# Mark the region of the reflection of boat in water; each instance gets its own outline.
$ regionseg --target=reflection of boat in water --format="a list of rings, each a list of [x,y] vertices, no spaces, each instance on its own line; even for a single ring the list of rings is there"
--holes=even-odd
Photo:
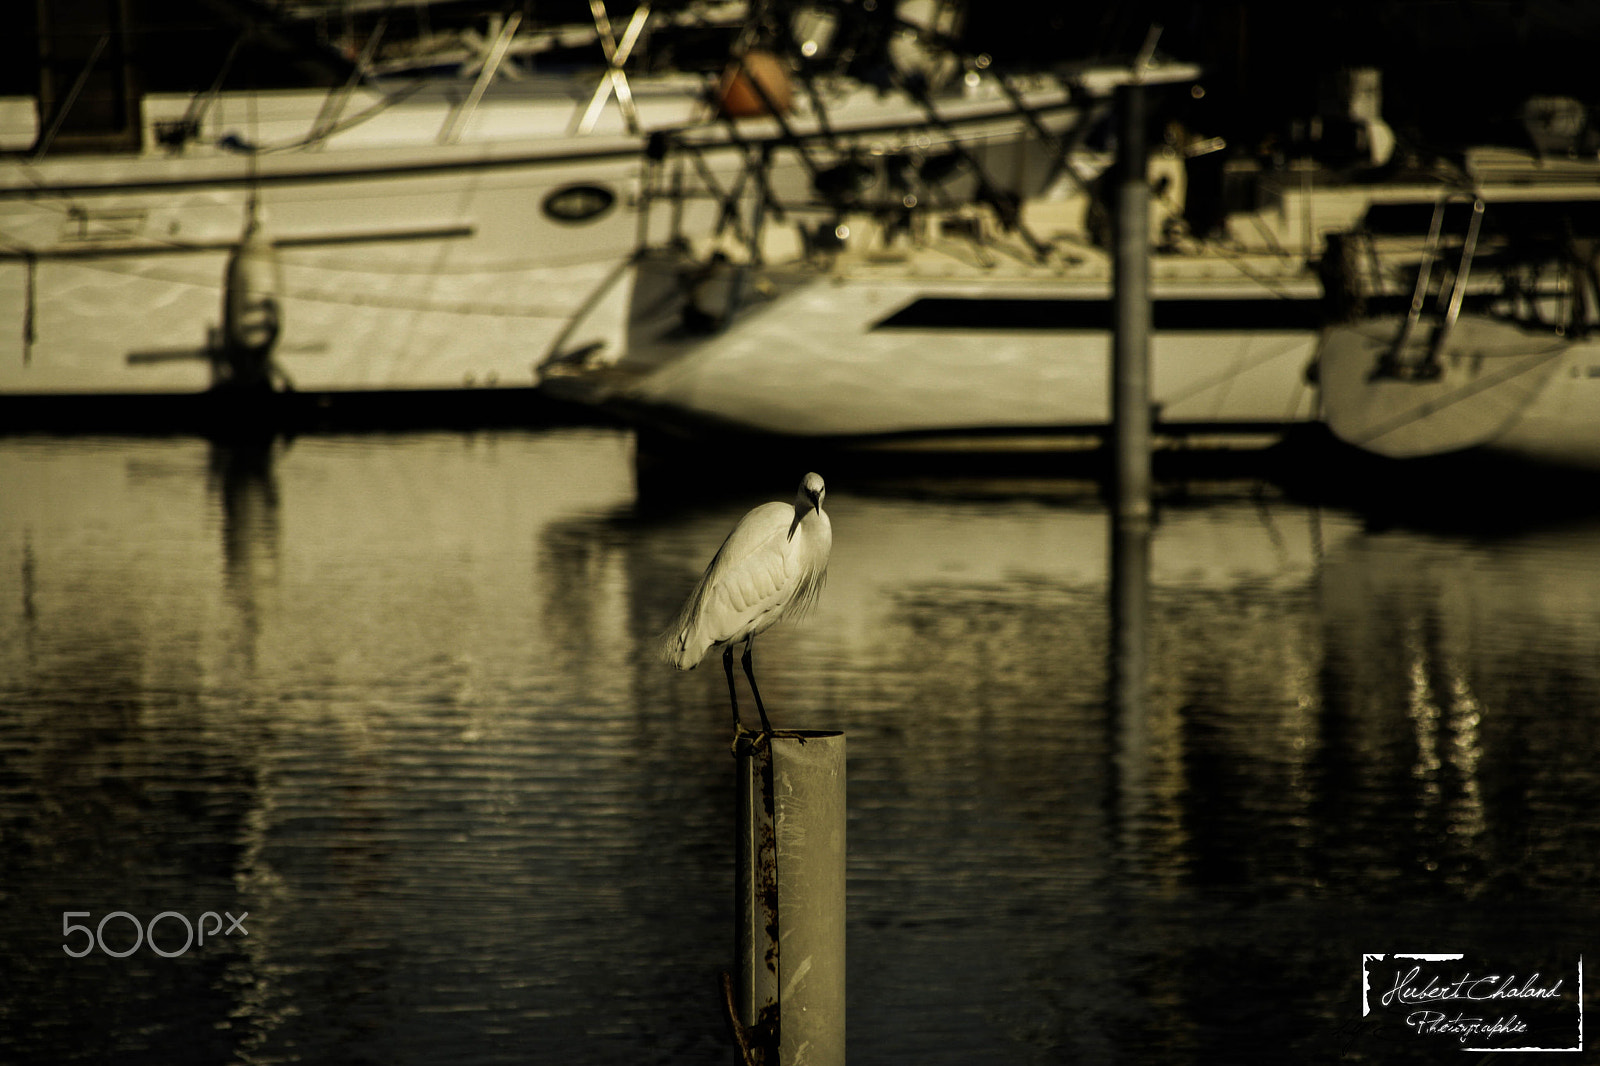
[[[1547,813],[1576,785],[1563,769],[1580,764],[1578,789],[1592,791],[1597,781],[1586,754],[1600,701],[1600,673],[1593,653],[1595,620],[1600,603],[1600,531],[1592,512],[1585,518],[1498,536],[1457,536],[1394,530],[1353,536],[1327,555],[1318,580],[1328,712],[1324,732],[1340,774],[1340,820],[1328,826],[1327,846],[1350,857],[1353,871],[1390,853],[1451,880],[1496,882],[1513,897],[1535,882],[1592,881],[1593,864],[1559,852],[1556,816]],[[1410,799],[1397,807],[1377,794],[1381,781],[1409,781]]]
[[[314,37],[315,18],[293,23],[256,5],[111,3],[67,14],[41,4],[35,32],[13,50],[25,61],[0,91],[0,166],[0,301],[13,310],[14,327],[0,335],[0,396],[197,393],[223,381],[312,390],[458,390],[533,386],[534,365],[588,296],[632,251],[637,181],[644,147],[654,130],[694,130],[711,179],[732,180],[748,138],[768,135],[777,120],[747,97],[735,107],[733,91],[752,81],[778,91],[777,75],[730,79],[715,93],[732,47],[748,69],[775,70],[756,47],[738,44],[739,24],[708,29],[715,56],[698,67],[637,70],[646,43],[664,44],[680,12],[663,13],[661,36],[650,38],[651,6],[641,4],[625,25],[600,16],[588,34],[608,58],[581,71],[527,67],[515,57],[550,28],[525,28],[516,14],[489,21],[475,52],[442,73],[383,77],[383,20],[409,14],[392,4],[368,26],[367,49],[353,59]],[[806,92],[794,90],[785,135],[819,140],[813,154],[866,152],[873,140],[928,123],[924,105],[828,68],[825,47],[804,66]],[[992,76],[977,74],[932,95],[953,139],[977,138],[973,151],[997,150],[1025,126],[1009,94],[1016,88],[1036,118],[1052,128],[1072,107],[1066,86],[1049,76],[1003,89]],[[601,314],[573,342],[614,350],[621,333]],[[811,180],[792,160],[773,174],[782,188]]]
[[[1585,201],[1566,198],[1532,202],[1536,189],[1509,190],[1522,201],[1476,198],[1453,206],[1441,199],[1434,209],[1428,237],[1420,256],[1385,266],[1384,240],[1369,233],[1356,233],[1336,252],[1350,263],[1348,302],[1368,305],[1327,329],[1318,356],[1323,412],[1330,428],[1339,439],[1384,457],[1403,458],[1439,455],[1471,448],[1566,466],[1600,469],[1600,345],[1592,334],[1600,322],[1600,288],[1595,283],[1596,199],[1592,186]],[[1416,272],[1404,310],[1387,311],[1384,273]]]
[[[106,1059],[150,1045],[150,1022],[207,1032],[218,1055],[433,1061],[561,1060],[594,1036],[592,1003],[616,998],[605,1061],[658,1057],[662,1018],[686,1033],[679,1057],[707,1058],[723,1033],[704,996],[660,977],[688,960],[710,974],[726,955],[727,701],[718,674],[679,675],[649,660],[647,642],[742,507],[644,514],[634,509],[626,434],[588,430],[355,441],[299,439],[268,475],[247,455],[236,472],[209,475],[205,445],[185,439],[2,441],[6,688],[8,890],[22,899],[114,900],[145,920],[174,898],[249,908],[251,937],[220,956],[240,993],[197,996],[187,980],[132,982],[126,1025],[93,1025],[98,993],[129,961],[105,958],[66,996],[59,982],[25,982],[18,1003],[44,1022],[6,1030],[14,1060],[61,1061],[90,1044]],[[1593,909],[1600,664],[1592,653],[1600,596],[1600,530],[1568,526],[1514,539],[1417,535],[1268,499],[1160,511],[1152,539],[1152,712],[1135,747],[1104,706],[1106,515],[1101,507],[864,497],[829,495],[841,537],[819,614],[762,652],[787,717],[849,730],[851,949],[869,961],[851,985],[871,1061],[902,1058],[908,1037],[923,1064],[1075,1058],[1101,1062],[1155,1034],[1178,1034],[1164,1057],[1192,1063],[1261,1038],[1262,1011],[1238,1009],[1240,978],[1256,1001],[1295,1008],[1274,1034],[1306,1061],[1320,1060],[1349,982],[1312,962],[1278,972],[1308,944],[1382,936],[1415,918],[1487,942],[1564,945]],[[0,910],[10,944],[29,945],[34,910]],[[94,861],[63,866],[62,847]]]
[[[1096,869],[1110,847],[1127,856],[1119,877],[1164,884],[1221,845],[1186,808],[1195,801],[1191,777],[1221,764],[1231,768],[1226,788],[1250,809],[1305,810],[1317,752],[1318,666],[1315,583],[1320,555],[1356,531],[1355,523],[1252,500],[1163,510],[1150,538],[1148,581],[1149,696],[1146,713],[1123,719],[1108,715],[1110,519],[1099,505],[1053,506],[1026,499],[898,498],[856,494],[836,487],[829,500],[839,536],[827,588],[807,621],[775,627],[756,651],[770,713],[791,728],[846,728],[852,743],[852,800],[874,808],[885,796],[939,790],[978,767],[1029,766],[1037,776],[1024,782],[1002,772],[991,778],[995,794],[1059,812],[1076,849],[1069,864]],[[558,529],[560,550],[584,545],[578,573],[608,575],[594,588],[627,589],[628,602],[585,616],[596,624],[622,617],[640,648],[666,623],[712,547],[750,501],[737,499],[638,520],[582,517]],[[719,670],[678,675],[635,653],[631,675],[638,690],[690,722],[723,724],[727,705]],[[869,830],[860,877],[882,890],[879,847],[943,870],[952,864],[948,835],[895,834]],[[1276,876],[1295,847],[1265,847],[1228,860]],[[1018,835],[1004,846],[1026,848],[1039,823],[1022,820],[993,830]],[[592,648],[617,641],[596,628],[576,643]],[[930,899],[930,913],[947,914],[949,905]]]

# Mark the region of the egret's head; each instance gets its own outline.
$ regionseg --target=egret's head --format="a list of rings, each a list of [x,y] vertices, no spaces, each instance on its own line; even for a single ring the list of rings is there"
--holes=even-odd
[[[801,483],[799,496],[813,508],[820,510],[825,496],[825,485],[821,476],[812,472],[806,474]]]

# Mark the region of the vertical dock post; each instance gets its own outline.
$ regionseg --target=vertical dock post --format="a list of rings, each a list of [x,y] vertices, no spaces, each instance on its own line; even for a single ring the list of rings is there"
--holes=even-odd
[[[746,1066],[843,1066],[845,1059],[845,856],[846,810],[845,737],[841,732],[782,731],[771,734],[741,733],[737,740],[736,959],[730,1008]]]
[[[1151,435],[1149,349],[1151,314],[1148,286],[1149,224],[1149,192],[1147,176],[1146,87],[1136,82],[1117,86],[1115,100],[1118,136],[1113,271],[1114,328],[1112,381],[1113,499],[1118,518],[1145,518],[1150,514],[1151,468]]]

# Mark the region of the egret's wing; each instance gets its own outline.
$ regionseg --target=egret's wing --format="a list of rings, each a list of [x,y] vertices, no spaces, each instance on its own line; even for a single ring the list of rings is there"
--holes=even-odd
[[[713,644],[730,639],[766,611],[773,610],[785,600],[785,589],[794,583],[793,562],[787,556],[787,535],[794,509],[785,503],[773,502],[759,506],[745,515],[719,548],[675,620],[661,638],[661,656],[680,669],[692,668]]]
[[[713,642],[728,639],[763,614],[782,605],[798,579],[796,560],[788,535],[794,509],[783,503],[770,503],[751,511],[727,539],[708,568],[705,580],[708,601],[700,613]]]

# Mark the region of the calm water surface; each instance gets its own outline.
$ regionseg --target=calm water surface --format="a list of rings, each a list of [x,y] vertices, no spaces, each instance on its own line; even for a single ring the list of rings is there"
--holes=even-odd
[[[729,1062],[715,981],[731,960],[733,883],[730,722],[719,668],[679,675],[651,660],[650,644],[734,519],[760,498],[789,498],[800,471],[782,471],[747,498],[673,508],[638,505],[628,436],[573,429],[539,433],[306,438],[252,450],[190,440],[0,439],[0,1063],[620,1064]],[[1148,698],[1142,715],[1111,710],[1108,521],[1098,502],[887,496],[826,469],[836,542],[830,585],[810,621],[769,633],[758,652],[764,694],[781,726],[844,729],[850,738],[849,1045],[853,1063],[1360,1062],[1466,1061],[1457,1051],[1359,1033],[1361,952],[1473,950],[1524,958],[1592,949],[1600,878],[1600,522],[1567,522],[1490,535],[1371,529],[1358,515],[1265,497],[1165,509],[1150,541]],[[243,915],[246,929],[186,949],[182,921],[166,917],[149,945],[116,959],[62,929],[116,912]],[[100,931],[110,952],[134,946],[133,925],[118,916]]]

